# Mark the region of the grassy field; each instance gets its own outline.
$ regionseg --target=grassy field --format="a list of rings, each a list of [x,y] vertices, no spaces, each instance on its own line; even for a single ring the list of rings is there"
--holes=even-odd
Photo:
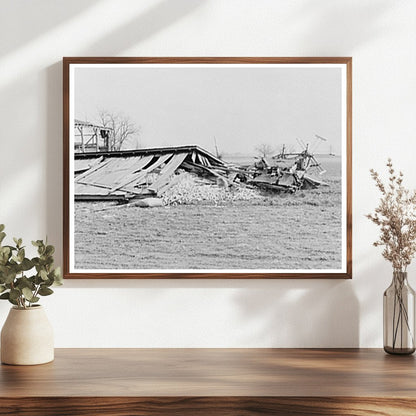
[[[307,191],[299,191],[294,194],[270,195],[251,201],[238,201],[213,205],[200,204],[171,206],[149,209],[145,209],[132,206],[119,206],[104,202],[75,202],[75,268],[106,269],[310,269],[341,268],[341,189],[339,161],[334,160],[324,166],[328,171],[324,178],[331,186]]]

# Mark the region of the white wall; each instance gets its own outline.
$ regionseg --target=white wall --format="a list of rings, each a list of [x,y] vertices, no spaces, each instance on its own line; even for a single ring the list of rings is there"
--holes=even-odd
[[[378,347],[382,345],[382,293],[392,277],[390,267],[371,244],[378,231],[364,217],[376,204],[377,194],[367,174],[371,166],[381,171],[388,155],[404,171],[409,186],[416,187],[415,163],[416,143],[415,113],[416,71],[416,2],[393,0],[212,0],[119,1],[115,0],[0,0],[0,222],[7,224],[7,231],[28,241],[48,235],[50,241],[57,245],[59,263],[62,256],[62,56],[353,56],[353,139],[354,273],[352,281],[299,280],[253,281],[154,280],[68,281],[43,303],[56,330],[56,347]],[[9,305],[5,301],[0,306],[0,325],[5,320]],[[413,266],[410,280],[416,288],[416,270]]]

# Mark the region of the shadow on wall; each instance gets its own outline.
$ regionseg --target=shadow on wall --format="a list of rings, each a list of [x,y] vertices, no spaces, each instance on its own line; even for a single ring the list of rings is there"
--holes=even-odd
[[[164,289],[187,288],[236,288],[233,298],[241,321],[248,324],[244,327],[253,329],[241,335],[240,345],[261,344],[275,346],[302,346],[306,347],[339,346],[359,346],[359,304],[351,281],[305,280],[248,281],[158,280],[123,280],[87,281],[73,280],[65,282],[67,287],[120,288],[157,288]],[[47,208],[45,214],[48,237],[57,245],[57,262],[61,259],[62,198],[62,63],[44,62],[47,69],[39,73],[31,73],[27,81],[18,79],[1,91],[7,106],[8,118],[17,120],[12,136],[22,141],[26,153],[22,155],[22,166],[28,161],[46,163],[46,184],[39,185],[40,193],[46,188]],[[317,54],[330,55],[351,51],[383,32],[379,19],[393,3],[388,0],[381,0],[376,4],[353,2],[331,2],[320,0],[316,2],[298,2],[288,19],[287,26],[297,28],[293,42],[295,48],[297,38],[299,50]],[[130,48],[136,46],[204,6],[205,2],[192,0],[164,1],[155,4],[140,14],[132,14],[129,21],[110,31],[98,41],[91,44],[81,42],[82,36],[75,34],[77,55],[91,56],[106,55],[121,55]],[[47,2],[36,0],[24,4],[24,13],[32,15],[33,25],[31,29],[19,31],[14,27],[16,21],[8,17],[22,12],[22,2],[9,2],[8,8],[1,19],[4,33],[14,33],[0,48],[1,56],[15,50],[59,26],[100,2],[96,1],[74,0],[70,2]],[[41,91],[40,107],[46,106],[45,120],[36,120],[35,104],[29,100],[38,94],[37,84],[46,76],[46,91]],[[41,135],[45,130],[46,144],[41,137],[37,137],[47,156],[38,151],[34,153],[40,160],[34,161],[30,150],[36,146],[26,143],[33,132]],[[0,316],[5,315],[9,308],[8,303],[0,303]],[[279,43],[268,43],[276,48],[270,51],[271,55],[278,55]],[[22,201],[33,200],[26,195],[21,195]],[[237,35],[230,26],[230,37]],[[219,49],[218,55],[225,55],[225,50]],[[276,30],[276,40],[280,32],[284,27]],[[97,24],[104,24],[97,15]],[[222,37],[225,31],[214,35]],[[92,27],[85,27],[84,31],[90,31]],[[21,106],[28,100],[27,108]],[[321,45],[319,36],[325,41]],[[305,38],[312,39],[305,44]]]
[[[130,22],[109,33],[97,43],[80,48],[79,56],[96,56],[103,55],[108,56],[117,55],[124,50],[140,42],[171,25],[204,4],[200,1],[188,0],[178,0],[174,2],[166,0],[155,5],[138,16],[133,16]],[[62,121],[62,62],[51,65],[47,69],[47,117],[45,121],[47,128],[47,146],[48,152],[46,172],[49,183],[46,188],[48,213],[46,220],[48,230],[62,230],[62,224],[62,173],[62,161],[61,156],[63,151],[62,140],[63,134]],[[56,242],[56,259],[62,258],[62,246]],[[50,241],[61,241],[60,235],[55,239],[57,232],[47,234],[53,237]]]
[[[305,43],[305,39],[314,38],[317,56],[338,56],[346,53],[350,55],[354,49],[383,34],[386,29],[379,19],[395,5],[389,0],[381,0],[376,2],[361,2],[357,1],[345,2],[329,2],[325,0],[320,0],[312,2],[298,2],[292,13],[297,24],[296,37],[301,49]]]
[[[10,52],[14,52],[21,47],[26,45],[37,38],[46,34],[62,24],[82,13],[96,4],[101,0],[86,0],[56,1],[32,0],[28,2],[14,1],[10,1],[2,3],[2,12],[0,16],[0,25],[3,34],[14,34],[7,37],[7,42],[0,43],[0,56],[3,56]],[[30,29],[26,27],[22,31],[17,17],[30,17]],[[15,30],[17,26],[20,30]],[[17,16],[12,19],[11,16]]]
[[[48,156],[46,160],[46,175],[48,182],[46,189],[46,196],[48,211],[46,218],[46,222],[47,230],[58,230],[53,234],[49,234],[51,242],[57,242],[54,244],[56,249],[55,256],[56,261],[63,258],[62,248],[63,208],[62,175],[63,167],[62,163],[63,145],[62,92],[62,63],[57,63],[47,68],[47,95],[46,128],[46,147],[48,150]]]
[[[112,31],[95,43],[81,50],[81,56],[101,56],[112,56],[119,55],[129,48],[134,46],[174,24],[205,4],[203,0],[176,0],[173,2],[170,0],[164,0],[156,4],[138,16],[133,17],[129,23],[124,23],[122,27]],[[181,38],[177,40],[181,43]]]
[[[65,289],[69,290],[82,288],[84,293],[91,293],[105,302],[108,291],[102,291],[103,297],[99,295],[101,289],[112,288],[114,293],[125,293],[128,305],[137,301],[137,310],[133,307],[129,314],[137,314],[136,320],[141,323],[142,329],[147,327],[149,319],[153,320],[151,328],[157,327],[179,347],[195,346],[202,347],[201,339],[205,339],[205,346],[216,347],[295,347],[299,348],[356,347],[360,346],[360,309],[358,300],[353,290],[352,281],[336,280],[289,280],[225,280],[122,280],[66,280]],[[171,320],[172,316],[180,317],[187,330],[183,339],[179,343],[176,336],[163,329],[166,324],[168,328],[175,327],[175,319]],[[143,346],[161,346],[159,339],[153,339],[154,335],[151,329]],[[381,328],[378,319],[374,327]],[[150,310],[151,317],[146,317]]]
[[[244,345],[257,344],[278,347],[321,348],[328,347],[359,347],[359,303],[353,290],[351,281],[305,280],[282,280],[284,281],[260,282],[263,287],[238,293],[235,297],[236,306],[240,312],[242,321],[251,329],[250,334],[246,334],[247,339],[239,340]]]

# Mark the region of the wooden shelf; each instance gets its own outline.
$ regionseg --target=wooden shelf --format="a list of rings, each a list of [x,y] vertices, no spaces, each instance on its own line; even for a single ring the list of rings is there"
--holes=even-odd
[[[228,415],[358,415],[377,414],[407,416],[416,414],[416,362],[414,356],[391,356],[378,349],[57,349],[55,361],[41,366],[0,366],[0,415],[8,414],[53,416],[64,415],[167,415],[171,416]]]

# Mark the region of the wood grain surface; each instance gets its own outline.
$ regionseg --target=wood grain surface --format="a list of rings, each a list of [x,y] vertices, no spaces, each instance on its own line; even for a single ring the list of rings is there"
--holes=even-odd
[[[200,415],[369,415],[416,415],[416,366],[414,356],[390,356],[377,349],[161,349],[57,349],[55,362],[39,366],[14,366],[2,365],[0,369],[0,414],[35,415]]]
[[[38,398],[26,397],[17,402],[16,399],[0,399],[0,415],[39,416],[63,416],[76,415],[93,416],[97,415],[124,416],[231,416],[254,416],[258,415],[285,416],[381,416],[414,416],[416,412],[416,404],[413,399],[405,398],[358,398],[296,397],[290,398],[268,397],[161,397],[157,398],[151,397],[68,397],[52,398],[42,397]]]

